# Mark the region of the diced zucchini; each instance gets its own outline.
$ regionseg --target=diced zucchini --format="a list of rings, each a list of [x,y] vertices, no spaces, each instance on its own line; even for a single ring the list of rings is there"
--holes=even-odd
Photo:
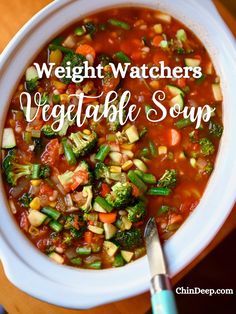
[[[121,250],[121,255],[126,262],[129,263],[131,260],[134,254],[134,253],[129,251]]]
[[[185,58],[184,61],[185,61],[185,65],[189,67],[196,67],[200,65],[201,61],[200,59],[189,58]]]
[[[104,223],[105,239],[108,240],[112,238],[115,234],[117,230],[117,228],[113,225],[109,223]]]
[[[147,172],[148,168],[147,167],[143,161],[139,159],[134,159],[133,162],[136,167],[140,170],[144,172]]]
[[[212,89],[214,97],[216,101],[222,101],[222,99],[223,99],[221,90],[220,85],[215,83],[216,84],[212,84]]]
[[[41,225],[45,220],[47,217],[46,215],[36,210],[34,210],[32,209],[29,214],[28,217],[28,219],[31,225],[35,227],[37,227]]]
[[[184,103],[184,99],[182,94],[181,94],[174,96],[170,101],[169,103],[171,107],[174,107],[177,103],[179,106],[181,111],[182,109],[183,111]]]
[[[56,262],[60,264],[63,264],[64,262],[64,258],[62,256],[55,252],[52,252],[48,254],[49,257]]]
[[[130,143],[133,143],[139,140],[139,134],[137,129],[136,126],[133,125],[131,126],[127,129],[126,130],[125,132],[128,138]]]
[[[37,108],[35,107],[30,107],[30,115],[29,113],[30,119],[33,119],[35,117],[37,110]],[[23,108],[23,112],[26,118],[27,109],[28,108],[24,106]]]
[[[169,84],[166,86],[169,92],[174,96],[180,95],[184,96],[184,94],[183,90],[178,87],[174,85]]]
[[[99,234],[103,234],[104,230],[105,229],[96,226],[90,225],[88,225],[88,230],[89,230],[94,233]]]
[[[213,74],[213,66],[212,62],[208,62],[206,66],[205,73],[209,75]]]
[[[169,23],[171,22],[171,16],[167,14],[163,13],[157,13],[156,15],[155,13],[155,18],[156,18],[164,22]]]
[[[2,148],[7,149],[12,148],[16,146],[16,142],[14,132],[12,128],[4,128],[3,132],[2,143]]]
[[[196,166],[196,159],[194,158],[190,158],[190,164],[194,169]]]
[[[27,68],[25,76],[26,76],[26,81],[29,81],[40,78],[38,77],[38,73],[35,67],[33,66],[29,66],[31,67]]]
[[[104,241],[103,246],[104,249],[107,254],[111,257],[113,257],[118,249],[118,245],[117,247],[113,242],[108,241]]]
[[[118,152],[110,152],[109,156],[113,162],[117,164],[121,164],[122,158],[122,154]]]
[[[187,36],[185,30],[183,29],[179,29],[176,34],[176,38],[181,41],[183,42],[187,40]]]

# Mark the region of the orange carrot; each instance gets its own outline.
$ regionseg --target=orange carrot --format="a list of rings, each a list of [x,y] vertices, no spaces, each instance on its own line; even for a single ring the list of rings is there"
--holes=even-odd
[[[163,39],[163,36],[161,35],[157,35],[153,38],[152,42],[153,46],[158,47],[159,47],[160,43]]]
[[[93,234],[91,231],[88,231],[84,232],[84,239],[87,244],[91,244],[92,240]]]
[[[87,56],[89,54],[93,56],[94,59],[96,55],[96,53],[93,47],[89,45],[85,44],[82,44],[78,46],[76,50],[76,53],[80,54],[84,56]]]
[[[104,223],[110,223],[110,224],[115,222],[116,220],[117,213],[99,213],[99,220]]]
[[[175,129],[170,129],[168,132],[168,142],[170,146],[174,146],[180,143],[181,137],[181,136],[180,132]]]

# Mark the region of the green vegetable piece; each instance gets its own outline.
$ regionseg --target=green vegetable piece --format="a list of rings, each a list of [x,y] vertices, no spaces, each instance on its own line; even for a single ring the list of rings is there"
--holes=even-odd
[[[158,186],[161,187],[166,188],[170,188],[175,187],[177,180],[177,171],[173,169],[167,169],[160,179],[158,181]]]
[[[130,170],[128,173],[128,177],[132,183],[136,185],[141,192],[145,192],[147,190],[147,186],[146,185],[139,177],[135,172],[134,170]]]
[[[59,216],[60,218],[61,213],[55,209],[49,206],[45,206],[47,207],[43,207],[41,210],[41,212],[45,214],[49,217],[55,220],[58,220]]]
[[[172,190],[166,187],[160,188],[162,187],[153,187],[151,188],[147,191],[148,196],[149,195],[156,196],[160,195],[161,196],[166,196],[170,195],[171,191]]]
[[[74,32],[77,36],[81,36],[85,34],[86,33],[86,29],[82,26],[83,27],[77,27],[74,31]]]
[[[179,129],[180,129],[184,128],[193,124],[193,122],[188,118],[185,118],[181,119],[174,123],[175,126]]]
[[[94,269],[101,269],[102,263],[101,261],[95,261],[91,263],[88,265],[89,268]]]
[[[223,132],[223,126],[219,124],[212,121],[210,121],[209,124],[209,133],[218,138],[220,138],[222,136]]]
[[[114,259],[113,266],[114,267],[120,267],[124,265],[125,263],[123,257],[122,258],[121,254],[117,254]]]
[[[63,225],[58,222],[59,221],[53,220],[49,222],[49,227],[56,232],[60,232],[63,228]]]
[[[110,146],[108,145],[101,145],[98,152],[95,157],[95,159],[101,162],[103,162],[108,154],[109,154],[110,150]]]
[[[170,207],[166,205],[162,205],[159,209],[157,214],[160,215],[165,213],[169,211]]]
[[[130,29],[130,25],[128,23],[115,19],[112,18],[108,20],[108,23],[114,26],[122,28],[126,30],[129,30]]]
[[[201,151],[204,156],[210,155],[214,153],[215,152],[215,148],[213,143],[207,138],[203,138],[199,140],[199,144],[201,145]]]
[[[156,146],[153,141],[149,141],[149,146],[151,154],[153,157],[156,157],[158,154]]]
[[[131,63],[131,61],[129,57],[123,52],[121,51],[119,51],[115,53],[115,57],[120,61],[123,63]]]
[[[31,178],[34,179],[38,179],[40,176],[40,165],[38,164],[33,164],[32,167],[32,173]]]
[[[116,243],[118,243],[122,249],[124,249],[131,250],[141,246],[143,246],[142,234],[140,230],[135,228],[131,228],[130,230],[120,231],[117,232],[115,238]]]
[[[133,205],[126,208],[126,209],[128,213],[128,217],[129,221],[133,222],[137,222],[143,220],[145,218],[146,214],[146,210],[145,205],[143,201],[139,200]]]
[[[82,258],[76,257],[74,259],[73,257],[70,261],[71,263],[77,266],[80,266],[81,265],[83,261]]]
[[[30,194],[26,192],[27,193],[23,193],[23,194],[18,200],[21,206],[25,208],[29,208],[30,202],[31,202],[33,198],[32,198],[31,194]]]
[[[80,247],[76,248],[76,253],[80,254],[81,255],[90,255],[91,253],[91,247]]]
[[[111,193],[107,194],[105,199],[112,207],[117,208],[122,207],[128,205],[132,199],[131,200],[132,190],[132,186],[127,182],[123,183],[119,182],[112,186],[111,191],[112,189]]]
[[[64,150],[64,153],[67,161],[69,165],[75,165],[77,162],[75,155],[72,149],[72,148],[69,143],[68,143],[66,138],[63,138],[62,141],[63,146]]]
[[[44,125],[41,130],[46,137],[50,138],[55,136],[56,134],[54,130],[52,129],[51,125]]]

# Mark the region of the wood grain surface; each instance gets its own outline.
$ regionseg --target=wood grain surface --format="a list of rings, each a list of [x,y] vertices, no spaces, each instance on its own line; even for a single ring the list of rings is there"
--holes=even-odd
[[[5,308],[9,314],[73,314],[77,313],[100,314],[144,314],[150,307],[150,296],[148,292],[138,296],[92,309],[85,311],[63,309],[40,301],[33,298],[24,293],[15,287],[8,281],[0,263],[0,302]],[[0,53],[10,40],[23,25],[37,12],[52,1],[49,0],[0,0],[1,23],[0,26]],[[175,283],[181,278],[203,258],[227,235],[236,227],[236,205],[227,220],[215,238],[199,257],[192,262],[192,263],[173,279],[173,283]],[[232,15],[228,12],[219,0],[214,0],[215,3],[220,13],[236,37],[236,22]]]

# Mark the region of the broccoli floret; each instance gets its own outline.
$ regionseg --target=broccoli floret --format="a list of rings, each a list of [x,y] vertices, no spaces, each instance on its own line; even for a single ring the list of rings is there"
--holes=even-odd
[[[214,167],[212,163],[208,161],[206,167],[205,165],[204,172],[208,174],[209,174],[213,171]]]
[[[41,165],[40,170],[39,177],[44,179],[50,177],[51,171],[51,169],[49,165]]]
[[[97,30],[96,26],[95,24],[91,22],[86,22],[88,23],[84,23],[86,24],[84,25],[88,34],[91,34],[89,35],[93,36]]]
[[[82,170],[87,172],[88,174],[88,182],[85,184],[91,185],[93,183],[94,177],[93,172],[92,172],[90,167],[88,163],[84,160],[83,161],[82,160],[74,171],[75,174],[78,171]]]
[[[69,121],[67,117],[66,117],[64,121],[64,123],[61,129],[59,130],[58,135],[62,137],[66,135],[67,132],[69,127],[73,125],[75,122],[75,120]]]
[[[144,219],[144,218],[146,214],[146,210],[145,205],[143,201],[140,200],[133,205],[134,206],[130,206],[126,209],[128,212],[128,217],[129,221],[133,222],[137,222]]]
[[[95,177],[98,180],[103,179],[108,183],[110,183],[110,172],[108,166],[107,166],[103,163],[102,162],[98,162],[95,167],[94,171]]]
[[[50,138],[55,136],[56,134],[54,130],[52,129],[51,125],[44,125],[41,130],[46,137]]]
[[[209,155],[213,154],[215,150],[215,148],[212,142],[207,138],[201,138],[199,142],[199,143],[201,146],[201,150],[202,154],[206,156]]]
[[[173,169],[167,169],[160,179],[159,178],[158,185],[160,187],[165,187],[170,188],[175,187],[177,180],[177,171]]]
[[[41,96],[41,100],[40,104],[48,104],[49,102],[49,97],[48,93],[44,92]]]
[[[17,152],[13,149],[9,151],[7,155],[3,161],[3,170],[5,174],[7,182],[11,185],[14,186],[16,186],[17,182],[20,178],[24,176],[28,176],[32,174],[32,164],[25,164],[25,165],[17,163],[16,153]]]
[[[64,57],[62,61],[61,66],[65,68],[67,67],[71,68],[71,70],[75,67],[79,66],[80,67],[84,67],[84,63],[86,60],[86,59],[83,55],[74,53],[72,52],[68,52]],[[64,77],[60,80],[65,84],[67,84],[71,83],[71,78],[68,78]],[[70,64],[67,64],[67,62],[70,62]],[[81,73],[81,76],[83,76],[83,73]]]
[[[97,134],[93,131],[88,135],[80,131],[76,133],[72,133],[69,137],[73,144],[72,147],[72,149],[76,157],[80,157],[85,155],[89,153],[95,146],[97,142]]]
[[[222,136],[223,130],[223,126],[219,124],[212,121],[210,121],[209,126],[209,133],[216,137],[220,138]]]
[[[86,201],[85,204],[84,204],[79,208],[82,210],[86,212],[89,212],[92,208],[92,199],[93,197],[92,186],[85,186],[82,191],[84,197],[86,197]]]
[[[35,91],[38,85],[38,77],[35,78],[28,81],[26,81],[26,89],[30,92],[31,92]]]
[[[23,193],[23,194],[18,200],[21,206],[25,208],[29,208],[30,203],[32,200],[33,199],[29,193]]]
[[[70,233],[73,238],[77,239],[81,238],[86,230],[87,230],[86,226],[82,226],[82,228],[81,226],[79,230],[75,229],[77,228],[72,228],[70,229]]]
[[[101,65],[104,67],[107,65],[109,65],[109,63],[112,63],[112,58],[105,54],[100,54],[98,58]]]
[[[117,132],[119,129],[121,125],[120,124],[119,113],[117,113],[115,117],[115,120],[113,116],[114,115],[109,115],[107,118],[107,124],[110,131]],[[124,109],[122,112],[122,116],[123,120],[124,120],[126,116],[126,112]],[[118,111],[119,103],[118,101],[114,102],[113,105],[115,105]]]
[[[132,199],[131,197],[132,193],[132,186],[127,182],[123,183],[119,182],[112,186],[112,190],[110,194],[107,194],[106,199],[107,202],[112,206],[116,208],[117,208],[128,205]]]
[[[120,245],[122,249],[134,249],[143,245],[142,234],[140,230],[135,228],[131,228],[130,230],[120,231],[117,232],[115,237],[115,241]]]

